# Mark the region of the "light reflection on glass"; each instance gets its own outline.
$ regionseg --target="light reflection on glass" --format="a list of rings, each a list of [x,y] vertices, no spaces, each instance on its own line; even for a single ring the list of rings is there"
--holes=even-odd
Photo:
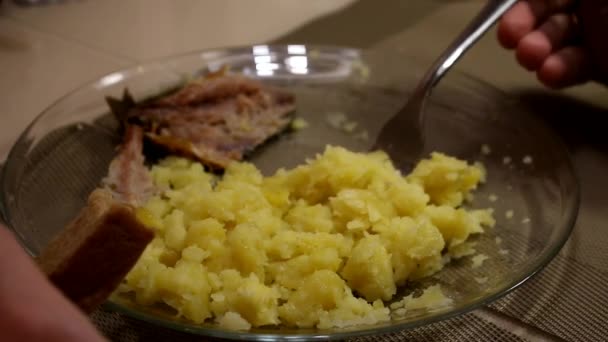
[[[256,69],[259,70],[276,70],[280,68],[279,64],[275,63],[260,63],[256,64]]]
[[[221,70],[224,66],[225,65],[223,62],[219,61],[210,61],[207,67],[210,72],[215,72]]]
[[[303,45],[288,45],[287,49],[289,54],[306,54],[306,47]]]
[[[308,60],[307,56],[291,56],[287,58],[286,57],[285,62],[289,67],[294,68],[307,68],[308,64]]]
[[[109,86],[113,84],[117,83],[123,80],[124,79],[124,75],[120,73],[112,73],[100,79],[99,83],[103,86]]]
[[[285,62],[292,73],[297,74],[307,74],[308,72],[308,60],[307,56],[291,56],[287,58],[286,57]]]
[[[258,46],[253,46],[252,50],[254,55],[269,55],[269,47],[266,45],[256,45]]]
[[[269,55],[257,55],[253,57],[256,64],[265,63],[269,63],[272,61],[272,57]]]
[[[306,74],[308,73],[308,69],[306,68],[291,68],[290,71],[294,74]]]
[[[275,73],[274,72],[273,70],[262,70],[258,69],[257,71],[257,75],[262,76],[271,76]]]

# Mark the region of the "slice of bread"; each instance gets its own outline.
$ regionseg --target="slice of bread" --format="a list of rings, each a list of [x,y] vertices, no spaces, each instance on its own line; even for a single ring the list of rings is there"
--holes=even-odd
[[[63,292],[66,297],[75,303],[85,312],[90,312],[106,300],[134,265],[148,244],[154,238],[154,232],[136,220],[134,207],[115,200],[109,190],[97,189],[91,193],[87,205],[46,247],[37,258],[38,265],[47,275],[51,282]]]

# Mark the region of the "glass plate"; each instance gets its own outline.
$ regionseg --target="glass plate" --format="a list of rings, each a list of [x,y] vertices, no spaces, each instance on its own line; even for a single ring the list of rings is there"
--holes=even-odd
[[[108,112],[104,96],[120,96],[126,87],[138,100],[179,84],[192,75],[216,70],[227,64],[232,70],[293,91],[297,97],[297,115],[310,123],[310,127],[282,137],[266,145],[250,158],[267,175],[280,167],[291,167],[322,151],[326,144],[341,145],[357,151],[368,151],[382,125],[404,102],[424,68],[402,55],[392,54],[377,55],[346,48],[296,45],[274,46],[259,45],[239,48],[195,52],[142,64],[106,75],[73,91],[50,106],[24,132],[14,146],[8,158],[2,180],[2,212],[27,251],[34,255],[67,223],[84,204],[87,197],[105,175],[119,139],[115,132],[116,124]],[[163,308],[141,308],[124,298],[111,298],[105,307],[136,318],[180,331],[225,338],[263,340],[282,338],[294,340],[340,338],[408,329],[458,315],[495,300],[515,288],[544,267],[558,252],[569,236],[577,213],[579,198],[578,184],[566,148],[552,132],[534,119],[515,101],[489,85],[452,71],[436,90],[428,107],[428,152],[436,150],[470,161],[482,161],[488,170],[488,182],[477,191],[471,207],[495,207],[496,227],[479,237],[477,250],[490,257],[480,268],[472,269],[470,256],[450,264],[436,276],[409,289],[439,283],[455,303],[451,308],[438,311],[414,311],[406,316],[381,324],[329,330],[274,328],[253,329],[248,332],[226,331],[212,324],[196,325],[177,319]],[[343,114],[358,125],[351,133],[333,126],[327,118]],[[480,151],[484,143],[492,149],[487,155]],[[488,278],[484,284],[474,278]]]

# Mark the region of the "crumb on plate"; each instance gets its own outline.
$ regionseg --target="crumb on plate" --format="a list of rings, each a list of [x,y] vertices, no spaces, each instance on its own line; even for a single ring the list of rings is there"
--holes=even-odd
[[[399,303],[401,303],[399,307],[403,308],[406,312],[412,310],[422,309],[431,310],[435,310],[452,306],[453,300],[445,295],[440,285],[437,284],[427,287],[419,297],[413,297],[413,293],[403,298]]]
[[[238,313],[231,311],[227,312],[218,319],[217,320],[219,326],[226,329],[231,330],[243,330],[245,331],[251,329],[251,324],[246,320]]]
[[[331,127],[338,129],[340,129],[342,126],[347,120],[347,116],[342,112],[331,112],[327,114],[326,120]]]
[[[474,278],[477,283],[482,284],[483,284],[487,283],[488,279],[488,277],[476,277]]]
[[[343,124],[342,128],[345,132],[350,133],[354,132],[358,124],[357,122],[353,121],[348,121]]]
[[[297,131],[304,129],[308,127],[309,127],[309,123],[305,120],[302,118],[296,118],[292,121],[291,125],[291,129]]]
[[[481,153],[485,155],[487,155],[491,154],[491,149],[489,145],[485,144],[484,143],[481,147]]]
[[[365,131],[362,131],[356,135],[355,134],[355,139],[363,141],[368,141],[369,139],[369,135],[368,131],[364,130]]]
[[[471,259],[472,261],[472,268],[478,268],[482,265],[485,260],[489,259],[489,257],[487,255],[483,254],[478,254]]]

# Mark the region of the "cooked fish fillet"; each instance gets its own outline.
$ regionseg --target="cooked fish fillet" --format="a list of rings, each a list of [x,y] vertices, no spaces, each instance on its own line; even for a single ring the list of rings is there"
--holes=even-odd
[[[126,121],[144,126],[147,138],[171,152],[194,158],[212,168],[223,169],[232,161],[244,159],[245,154],[286,128],[291,120],[291,114],[295,109],[295,99],[293,95],[283,90],[267,86],[258,81],[240,76],[227,75],[200,79],[189,83],[174,93],[151,102],[137,106],[129,111]]]
[[[154,188],[151,177],[145,163],[145,158],[143,152],[143,131],[142,127],[134,125],[128,125],[125,130],[123,143],[118,153],[109,166],[108,175],[103,182],[105,187],[111,190],[116,200],[136,206],[144,203],[154,192]]]

